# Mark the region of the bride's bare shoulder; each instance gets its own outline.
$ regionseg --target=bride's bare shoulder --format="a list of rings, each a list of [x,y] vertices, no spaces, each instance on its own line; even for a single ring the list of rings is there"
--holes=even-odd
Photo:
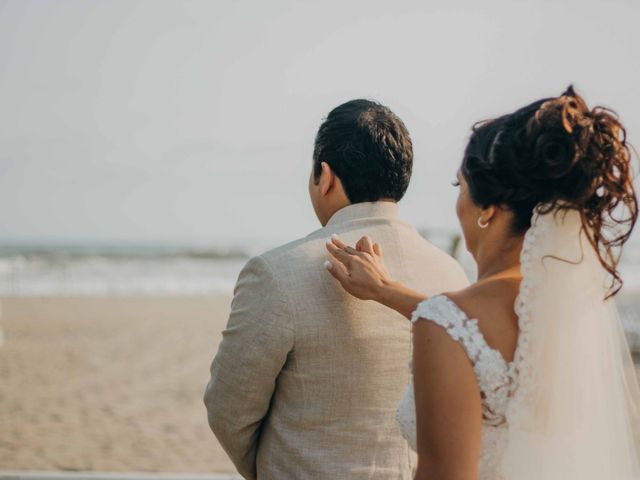
[[[512,309],[519,290],[520,280],[515,278],[503,278],[482,282],[477,282],[463,289],[457,291],[444,293],[462,309],[467,313],[470,318],[477,316],[476,313],[481,313],[488,309],[492,312],[495,312],[496,307],[502,305],[511,310]]]

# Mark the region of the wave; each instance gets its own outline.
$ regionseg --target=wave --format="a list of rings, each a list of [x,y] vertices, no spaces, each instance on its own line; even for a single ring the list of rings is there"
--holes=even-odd
[[[174,246],[122,245],[77,245],[55,246],[46,245],[40,246],[26,246],[0,245],[0,258],[21,257],[28,260],[50,261],[81,260],[89,258],[102,258],[117,260],[163,259],[180,258],[211,259],[248,259],[252,253],[248,249],[229,247],[207,247],[203,248]]]
[[[239,272],[250,256],[259,251],[234,247],[199,247],[132,245],[98,246],[94,245],[64,246],[6,246],[0,246],[0,295],[9,296],[104,295],[170,295],[224,293],[231,293]],[[622,293],[640,293],[640,248],[626,254],[621,269],[625,285]],[[467,269],[470,279],[475,276],[471,258],[457,245],[457,257]],[[440,243],[446,243],[446,235],[441,235]]]
[[[48,257],[8,257],[0,258],[0,295],[9,296],[66,296],[83,295],[102,296],[125,295],[185,295],[219,293],[230,293],[241,269],[247,259],[234,257],[216,258],[177,256],[154,258],[96,257],[88,256],[71,260],[52,260]]]

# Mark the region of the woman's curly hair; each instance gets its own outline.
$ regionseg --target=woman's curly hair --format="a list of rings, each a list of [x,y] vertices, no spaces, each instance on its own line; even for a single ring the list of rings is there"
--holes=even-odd
[[[530,227],[533,208],[541,204],[543,214],[555,210],[571,209],[579,212],[584,230],[602,265],[612,276],[611,295],[615,295],[622,287],[622,280],[617,268],[622,246],[629,238],[638,216],[638,203],[634,187],[631,163],[631,148],[626,139],[626,131],[615,112],[603,107],[589,108],[582,97],[570,86],[561,96],[537,101],[510,114],[474,125],[471,137],[465,151],[461,172],[468,184],[472,200],[479,206],[501,205],[514,214],[513,229],[515,234],[521,235]]]

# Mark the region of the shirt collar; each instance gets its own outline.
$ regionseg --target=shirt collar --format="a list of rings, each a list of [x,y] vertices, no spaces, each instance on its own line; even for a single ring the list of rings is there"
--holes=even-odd
[[[399,210],[398,206],[395,202],[387,201],[381,201],[377,202],[363,202],[346,206],[334,213],[325,226],[331,226],[346,223],[355,220],[366,218],[386,218],[395,219],[399,218]]]

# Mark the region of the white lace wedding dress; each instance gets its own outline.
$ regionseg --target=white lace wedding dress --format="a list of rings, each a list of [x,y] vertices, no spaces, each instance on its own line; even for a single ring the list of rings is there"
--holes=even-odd
[[[483,421],[478,480],[640,480],[640,392],[636,372],[614,302],[602,300],[608,291],[608,277],[586,236],[580,215],[575,211],[546,211],[537,208],[532,218],[532,227],[526,232],[521,258],[523,278],[515,305],[520,330],[514,361],[508,364],[498,351],[488,345],[475,320],[470,318],[448,297],[440,295],[421,302],[413,313],[412,321],[431,321],[443,327],[453,339],[463,346],[472,364],[481,393]],[[410,383],[397,409],[397,420],[403,435],[415,451],[416,447],[416,410],[413,387]]]
[[[470,319],[454,302],[444,295],[439,295],[424,301],[418,305],[412,317],[412,322],[421,321],[431,321],[443,327],[453,339],[461,343],[472,363],[481,393],[482,401],[483,423],[481,446],[481,455],[479,467],[479,480],[498,480],[502,478],[499,467],[505,445],[506,435],[506,409],[515,383],[513,378],[514,372],[513,363],[507,363],[499,352],[488,345],[478,327],[476,320]],[[411,447],[416,451],[416,417],[413,385],[409,384],[397,410],[397,421],[403,435]]]

